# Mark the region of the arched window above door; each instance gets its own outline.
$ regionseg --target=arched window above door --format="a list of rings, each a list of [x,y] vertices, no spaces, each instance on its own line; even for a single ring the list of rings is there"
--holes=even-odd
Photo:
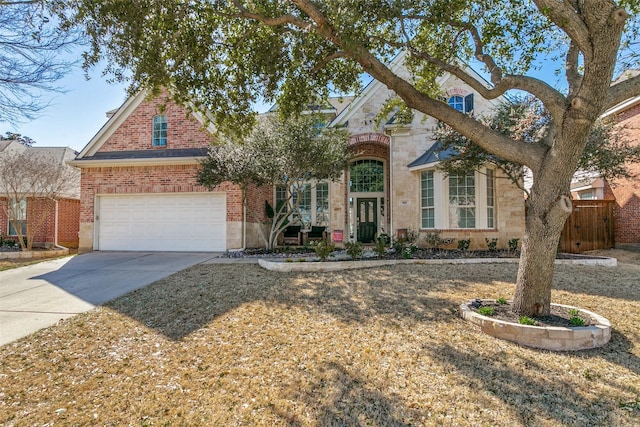
[[[369,159],[365,159],[352,162],[350,169],[350,192],[384,192],[384,163],[381,161]]]

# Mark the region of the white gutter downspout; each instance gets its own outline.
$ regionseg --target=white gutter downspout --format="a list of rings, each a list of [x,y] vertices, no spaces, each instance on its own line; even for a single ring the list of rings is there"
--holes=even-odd
[[[58,200],[54,200],[55,206],[54,230],[54,247],[66,250],[68,251],[69,249],[65,247],[58,244],[58,235],[59,225],[58,227],[59,219],[59,204]]]
[[[246,197],[245,195],[245,202],[243,208],[243,221],[242,225],[243,229],[243,235],[242,246],[241,250],[244,251],[246,248],[246,243],[247,223],[246,218],[247,214]]]

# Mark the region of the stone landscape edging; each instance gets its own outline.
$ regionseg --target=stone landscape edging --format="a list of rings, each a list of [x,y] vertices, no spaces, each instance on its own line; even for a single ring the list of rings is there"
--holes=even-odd
[[[22,251],[0,252],[0,259],[35,259],[49,257],[61,256],[69,254],[69,249],[55,249],[57,250],[35,251]]]
[[[258,261],[259,265],[267,270],[281,272],[313,272],[334,271],[402,264],[430,264],[434,265],[451,264],[470,264],[493,263],[519,263],[519,258],[473,258],[451,259],[387,259],[379,260],[375,259],[367,260],[346,260],[322,262],[309,259],[305,262],[287,262],[283,259],[272,259],[260,258]],[[556,265],[584,265],[613,267],[617,266],[617,259],[606,257],[584,257],[586,258],[563,259],[555,259]]]
[[[540,326],[525,325],[501,320],[482,315],[471,309],[470,305],[473,301],[460,305],[460,316],[464,319],[481,327],[482,332],[493,337],[510,341],[530,347],[556,351],[574,351],[603,347],[611,339],[611,325],[608,319],[590,311],[576,307],[559,304],[551,304],[552,306],[563,307],[567,309],[576,309],[579,313],[589,316],[597,325],[570,328],[564,327]]]

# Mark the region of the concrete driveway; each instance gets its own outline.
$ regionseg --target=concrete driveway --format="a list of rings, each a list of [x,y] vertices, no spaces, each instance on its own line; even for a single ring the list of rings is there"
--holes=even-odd
[[[61,320],[89,310],[100,304],[147,285],[181,270],[217,257],[216,253],[102,252],[95,252],[54,260],[0,272],[0,346],[30,334],[40,329],[54,324]]]

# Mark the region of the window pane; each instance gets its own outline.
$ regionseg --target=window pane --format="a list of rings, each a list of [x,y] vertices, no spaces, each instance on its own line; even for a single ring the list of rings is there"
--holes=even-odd
[[[329,226],[329,187],[328,183],[324,182],[325,183],[318,183],[316,187],[316,214],[315,225],[320,226]]]
[[[464,175],[457,175],[453,174],[449,176],[449,228],[475,228],[475,208],[476,204],[475,193],[475,174],[471,172]]]
[[[294,206],[298,205],[294,210],[293,216],[294,220],[291,222],[300,222],[305,230],[311,227],[311,189],[309,185],[303,184],[301,188],[300,197],[301,197],[299,202],[297,204],[298,192],[296,191],[293,192],[293,202]]]
[[[384,166],[381,161],[371,160],[360,160],[352,163],[350,170],[350,186],[352,192],[384,192]]]
[[[422,219],[421,223],[422,228],[435,228],[435,217],[434,194],[434,176],[433,171],[425,171],[421,173],[421,190],[422,196],[421,200],[422,214]]]
[[[453,96],[449,98],[448,103],[451,107],[459,111],[464,112],[464,98],[460,96]]]
[[[167,133],[168,125],[166,116],[162,115],[157,115],[153,117],[153,135],[152,146],[166,146],[167,142]]]
[[[487,228],[495,228],[495,208],[494,177],[494,173],[492,169],[487,169],[486,181],[487,191]]]

